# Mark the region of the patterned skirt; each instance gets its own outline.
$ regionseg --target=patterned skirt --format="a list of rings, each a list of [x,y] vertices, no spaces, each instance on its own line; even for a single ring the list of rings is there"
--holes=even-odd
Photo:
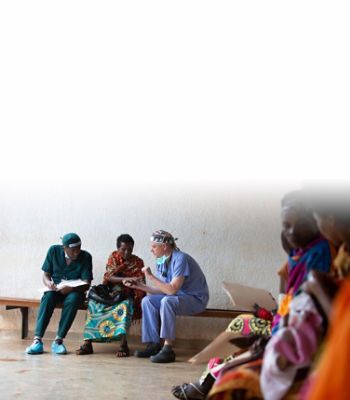
[[[241,315],[232,320],[225,331],[229,331],[240,333],[243,335],[255,334],[266,335],[271,335],[271,322],[260,318],[255,317],[253,314],[241,314]],[[204,381],[208,374],[211,374],[216,379],[220,372],[215,373],[211,373],[212,369],[221,364],[226,363],[234,359],[234,355],[227,355],[227,357],[223,359],[211,359],[208,364],[206,369],[203,373],[200,379],[201,384]]]
[[[107,306],[89,299],[89,302],[84,332],[84,340],[89,339],[95,342],[109,342],[118,341],[121,339],[121,335],[127,335],[127,331],[131,324],[133,312],[134,312],[133,303],[132,299],[129,298],[116,305],[112,306]]]

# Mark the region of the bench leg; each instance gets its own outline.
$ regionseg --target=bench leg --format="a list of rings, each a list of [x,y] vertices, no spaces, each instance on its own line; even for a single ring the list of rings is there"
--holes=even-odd
[[[28,307],[21,307],[22,319],[22,325],[21,338],[23,339],[27,337],[28,335]]]
[[[23,339],[27,337],[28,333],[28,307],[14,306],[6,306],[6,310],[11,309],[15,309],[20,308],[22,316],[22,317],[21,338]]]

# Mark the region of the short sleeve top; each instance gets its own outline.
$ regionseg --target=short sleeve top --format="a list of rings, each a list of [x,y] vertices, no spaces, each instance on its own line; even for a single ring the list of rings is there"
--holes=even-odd
[[[185,277],[184,282],[178,294],[185,294],[192,295],[200,300],[202,303],[207,304],[209,297],[209,291],[205,276],[198,263],[189,255],[180,251],[177,250],[173,251],[168,265],[165,263],[158,265],[156,274],[157,278],[164,282],[169,283],[174,278],[183,276]]]
[[[90,254],[86,251],[82,250],[76,260],[72,260],[69,266],[67,266],[66,261],[64,250],[62,245],[52,245],[49,249],[45,260],[42,267],[43,271],[50,273],[55,284],[61,283],[61,280],[75,280],[73,279],[91,280],[93,279],[92,268],[92,258]]]

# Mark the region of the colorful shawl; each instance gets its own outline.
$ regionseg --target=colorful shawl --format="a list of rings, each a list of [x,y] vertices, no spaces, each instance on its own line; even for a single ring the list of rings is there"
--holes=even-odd
[[[137,255],[132,255],[129,260],[123,260],[122,256],[118,251],[114,251],[110,256],[107,263],[106,267],[106,271],[104,275],[104,279],[103,283],[112,286],[116,287],[120,287],[120,284],[116,283],[109,282],[109,278],[114,275],[118,277],[134,277],[138,278],[143,282],[145,282],[145,277],[142,269],[144,266],[143,260],[136,256]],[[145,295],[145,292],[138,290],[133,290],[134,294],[134,308],[133,321],[142,318],[141,303],[142,299]],[[127,288],[123,286],[123,290],[131,293],[131,289]]]
[[[288,314],[289,310],[289,304],[293,297],[299,289],[301,285],[305,280],[310,270],[314,269],[320,271],[328,273],[330,271],[335,253],[326,239],[322,238],[319,238],[309,243],[303,250],[297,249],[292,251],[289,256],[288,278],[286,290],[286,294],[273,321],[273,332],[276,332],[281,316],[282,317]]]
[[[330,269],[332,262],[330,247],[328,241],[323,238],[319,238],[308,244],[305,249],[292,251],[289,257],[289,274],[286,291],[294,295],[306,278],[309,271],[313,269],[327,273]]]

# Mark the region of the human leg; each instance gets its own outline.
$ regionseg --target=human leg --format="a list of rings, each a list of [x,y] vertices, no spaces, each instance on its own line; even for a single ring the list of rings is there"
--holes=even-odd
[[[43,297],[42,297],[38,312],[37,321],[35,332],[35,336],[43,337],[52,315],[55,308],[59,299],[58,293],[54,291],[49,291],[44,293]]]
[[[67,351],[63,343],[63,340],[68,332],[73,322],[79,307],[83,301],[85,297],[84,293],[74,291],[63,297],[63,306],[60,319],[57,336],[56,337],[52,344],[52,351],[57,354],[66,354]]]
[[[138,357],[149,357],[155,354],[157,354],[160,349],[159,322],[159,313],[161,301],[164,295],[148,295],[142,299],[142,343],[148,343],[146,349],[139,351],[135,351],[134,355]]]
[[[164,295],[148,295],[142,299],[142,343],[159,343],[160,339],[159,332],[159,317],[160,307],[161,301]]]
[[[81,345],[79,349],[76,350],[76,354],[79,355],[84,355],[91,354],[93,353],[93,349],[92,342],[90,339],[85,339],[83,345]]]
[[[175,338],[175,327],[176,315],[186,315],[200,313],[206,306],[193,296],[180,294],[182,295],[165,296],[161,299],[160,310],[161,328],[159,336],[165,340],[164,346],[160,352],[150,358],[152,362],[161,363],[166,363],[175,361],[175,354],[172,347],[173,342]]]
[[[64,297],[62,311],[57,334],[60,338],[64,339],[70,328],[73,322],[79,308],[83,301],[85,297],[84,293],[82,293],[77,291],[73,291]]]
[[[185,383],[181,385],[173,387],[171,391],[174,397],[183,400],[200,400],[205,399],[210,390],[214,384],[215,380],[209,373],[202,383],[198,382],[192,383],[188,383],[190,384]]]
[[[213,373],[211,370],[220,364],[225,363],[233,359],[234,355],[229,355],[223,359],[211,359],[198,381],[189,383],[185,383],[181,385],[173,386],[171,390],[172,394],[177,398],[182,399],[204,399],[209,392],[213,385],[219,372]],[[249,322],[253,315],[242,314],[242,315],[232,320],[226,329],[226,333],[231,331],[248,335],[252,333],[249,329]],[[262,321],[260,325],[263,325]]]
[[[58,300],[58,293],[53,291],[49,291],[44,293],[39,307],[36,326],[33,343],[25,350],[27,354],[43,354],[43,348],[42,337],[43,337],[52,315],[55,308]]]
[[[161,328],[160,333],[160,337],[168,341],[174,341],[175,337],[175,325],[176,315],[190,315],[199,313],[204,310],[205,306],[198,299],[193,296],[181,294],[182,295],[165,296],[161,299],[160,310]]]
[[[117,357],[128,357],[130,353],[127,342],[126,335],[122,335],[121,338],[121,342],[120,347],[116,354]]]
[[[235,343],[241,350],[222,359],[211,359],[208,364],[206,369],[198,381],[193,383],[174,386],[171,391],[174,396],[180,399],[185,399],[187,395],[187,400],[196,399],[201,399],[206,397],[213,386],[220,372],[214,372],[215,367],[221,364],[225,364],[234,359],[236,355],[248,348],[256,339],[258,335],[262,335],[262,337],[271,334],[270,325],[270,321],[257,318],[252,314],[242,314],[234,319],[233,319],[226,329],[227,332],[236,332],[242,334],[241,338],[237,339]],[[200,392],[204,395],[201,397]]]
[[[160,311],[161,327],[160,336],[165,340],[163,348],[157,354],[150,357],[150,361],[157,363],[167,363],[175,361],[175,353],[172,347],[175,334],[175,325],[176,313],[178,309],[179,301],[178,296],[165,296],[161,299],[160,306]]]
[[[76,352],[77,355],[93,354],[92,342],[98,342],[102,343],[107,342],[112,342],[121,341],[120,348],[116,355],[119,357],[125,357],[129,355],[129,349],[127,343],[127,334],[131,323],[134,310],[132,299],[129,298],[113,306],[104,305],[95,301],[90,299],[87,312],[84,331],[84,342]]]

